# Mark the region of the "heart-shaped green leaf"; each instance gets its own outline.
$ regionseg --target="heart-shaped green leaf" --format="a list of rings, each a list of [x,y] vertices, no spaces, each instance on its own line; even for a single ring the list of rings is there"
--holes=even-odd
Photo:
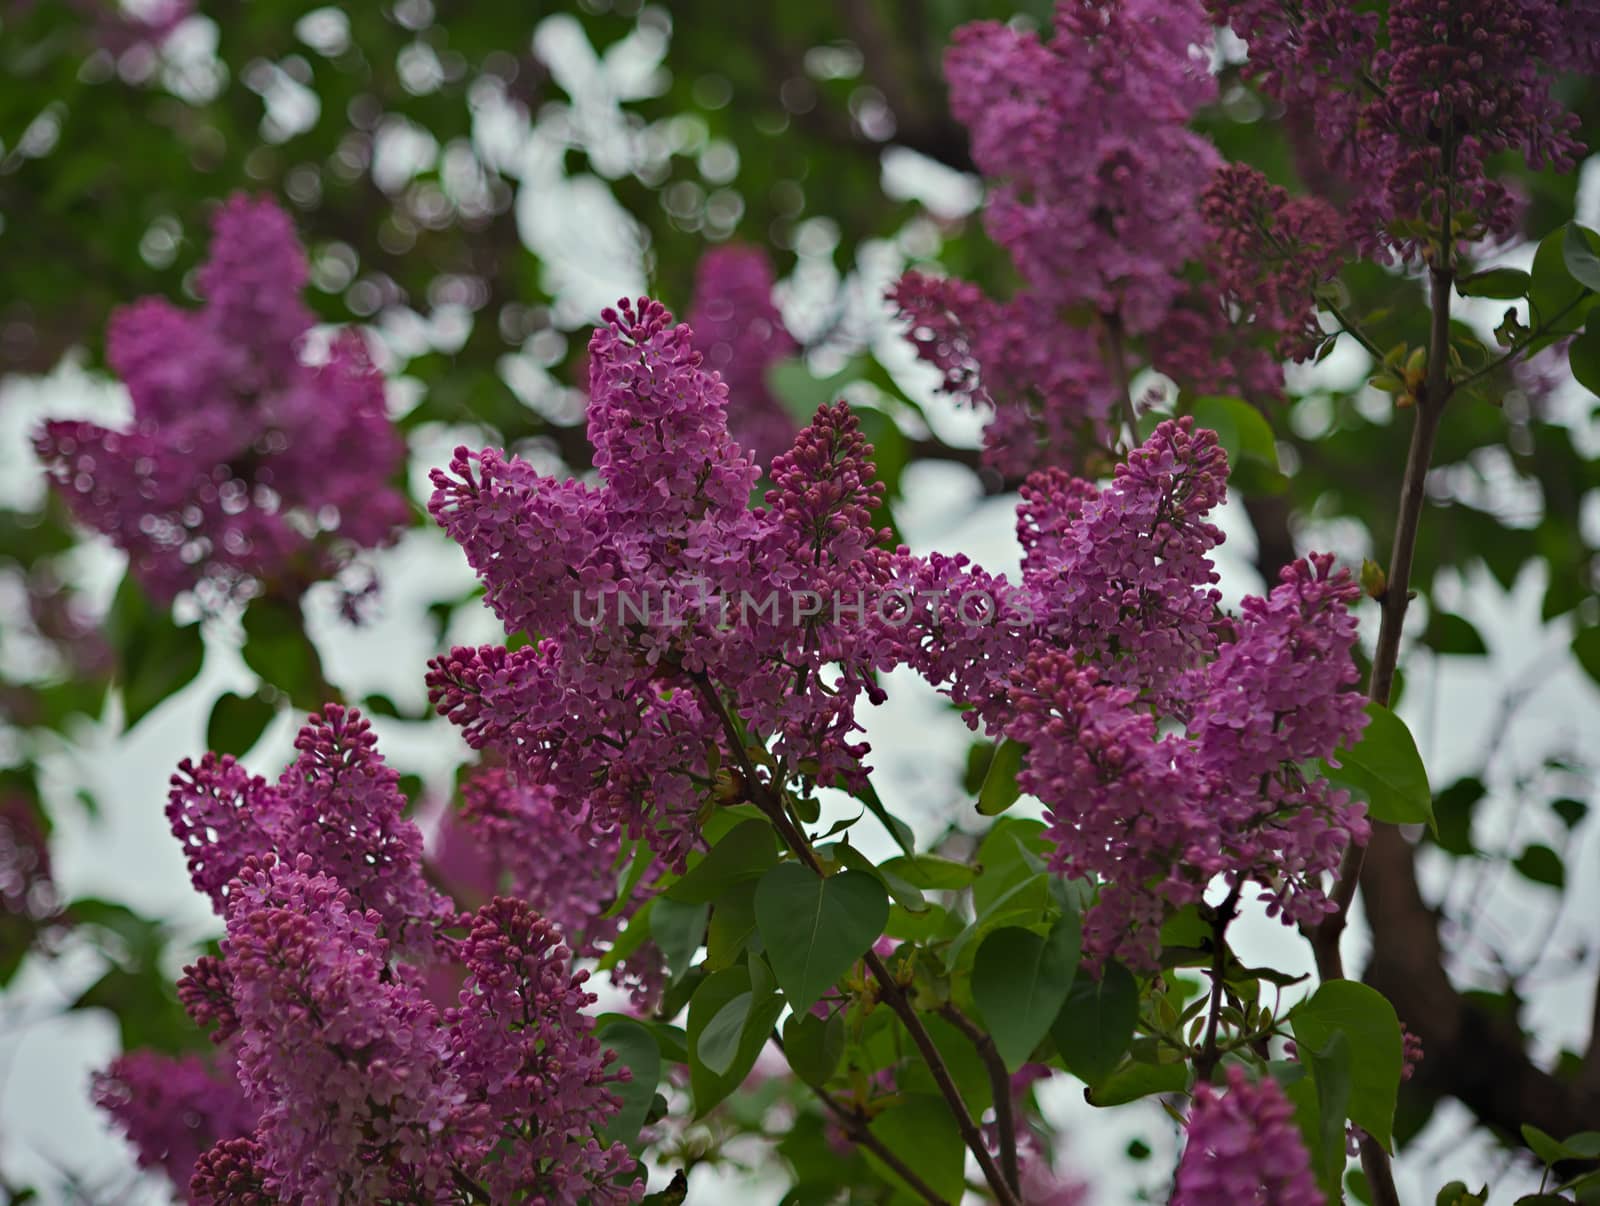
[[[870,874],[848,870],[825,879],[796,862],[784,862],[769,870],[757,886],[755,901],[756,924],[777,979],[793,1011],[804,1014],[875,941],[888,919],[889,902],[883,886]]]
[[[978,949],[973,968],[972,989],[975,1004],[988,1024],[998,1050],[1010,1071],[1021,1067],[1050,1028],[1066,1000],[1073,983],[1080,953],[1081,927],[1076,914],[1061,918],[1046,938],[1021,927],[1002,927],[989,934]]]

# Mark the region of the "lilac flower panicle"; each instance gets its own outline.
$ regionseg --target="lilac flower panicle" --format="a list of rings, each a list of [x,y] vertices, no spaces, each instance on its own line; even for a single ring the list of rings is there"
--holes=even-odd
[[[470,745],[496,752],[520,781],[546,789],[565,811],[633,838],[646,834],[668,865],[680,866],[692,844],[709,750],[724,740],[722,706],[708,706],[707,688],[732,692],[732,709],[823,784],[858,780],[865,747],[853,739],[855,701],[880,698],[869,671],[876,654],[861,625],[831,615],[821,601],[869,594],[887,575],[882,532],[871,523],[883,489],[873,482],[870,449],[845,406],[824,407],[771,467],[775,487],[763,508],[749,505],[758,470],[727,430],[727,383],[706,369],[691,332],[654,301],[642,299],[607,312],[591,343],[589,428],[599,483],[558,482],[492,450],[457,453],[448,471],[436,472],[430,511],[467,554],[506,630],[538,637],[523,648],[457,649],[431,663],[428,682],[434,707],[460,725]],[[809,591],[817,607],[803,616],[792,602]]]
[[[247,860],[274,852],[284,857],[309,856],[318,870],[333,877],[365,907],[378,909],[391,942],[429,941],[428,927],[451,914],[450,902],[427,884],[421,873],[421,832],[404,814],[406,803],[398,788],[398,776],[377,751],[370,723],[356,710],[329,703],[321,716],[312,716],[295,740],[298,757],[274,786],[246,772],[232,757],[207,755],[198,766],[186,760],[174,776],[166,812],[173,831],[184,847],[195,887],[210,897],[218,913],[225,912],[230,885]]]
[[[1324,1202],[1311,1171],[1310,1160],[1293,1117],[1293,1108],[1274,1081],[1266,1078],[1252,1085],[1242,1068],[1231,1064],[1227,1069],[1227,1091],[1220,1093],[1207,1082],[1197,1085],[1187,1126],[1185,1148],[1178,1167],[1172,1206],[1323,1206]]]
[[[316,1201],[355,1201],[428,1192],[445,1176],[444,1134],[452,1126],[466,1130],[459,1115],[462,1100],[437,1015],[411,979],[393,975],[377,911],[360,911],[347,891],[302,855],[291,864],[269,857],[242,870],[229,897],[224,953],[239,1021],[237,1049],[240,1080],[262,1116],[255,1134],[281,1194]]]
[[[596,999],[583,988],[588,972],[572,972],[568,952],[555,928],[521,902],[499,897],[478,911],[463,952],[469,975],[458,1005],[446,1018],[453,1069],[470,1101],[481,1102],[493,1118],[511,1120],[513,1129],[487,1131],[480,1145],[464,1155],[495,1200],[511,1200],[516,1193],[532,1194],[525,1200],[567,1206],[637,1202],[643,1197],[644,1181],[634,1179],[636,1163],[621,1143],[604,1146],[594,1136],[621,1104],[609,1087],[627,1075],[611,1068],[613,1053],[602,1047],[584,1010]]]
[[[726,244],[707,251],[696,270],[693,302],[688,317],[696,349],[703,355],[705,367],[720,374],[728,390],[728,416],[731,435],[763,465],[790,446],[796,431],[795,423],[767,384],[766,375],[773,364],[798,354],[798,345],[787,329],[773,299],[774,273],[765,252],[756,247]]]
[[[125,1053],[92,1079],[94,1103],[107,1113],[135,1149],[140,1167],[159,1168],[178,1189],[187,1188],[200,1155],[218,1142],[250,1135],[257,1121],[257,1110],[247,1101],[227,1061],[196,1055],[177,1056],[144,1050]]]
[[[532,910],[556,927],[574,956],[593,957],[603,954],[624,923],[653,895],[654,873],[635,886],[631,904],[615,917],[606,917],[617,891],[614,869],[623,844],[621,831],[592,822],[586,807],[573,812],[562,809],[549,786],[521,784],[504,768],[487,768],[472,775],[462,787],[464,806],[461,816],[463,834],[484,857],[493,881],[490,895],[506,893],[528,904]],[[653,1008],[665,986],[658,950],[651,943],[621,960],[611,971],[612,982],[630,992],[634,1009],[645,1012]]]
[[[1216,646],[1220,593],[1215,586],[1219,576],[1207,554],[1222,541],[1222,532],[1205,517],[1223,500],[1228,466],[1215,434],[1187,418],[1165,421],[1117,468],[1111,484],[1103,490],[1050,472],[1030,479],[1024,486],[1017,533],[1025,552],[1024,581],[1044,602],[1048,635],[1097,668],[1101,681],[1138,690],[1170,712],[1176,703],[1170,696],[1187,672]]]
[[[272,202],[238,195],[219,208],[209,259],[198,271],[201,308],[187,311],[150,298],[117,312],[108,334],[108,361],[132,395],[133,425],[122,432],[83,422],[48,422],[35,438],[38,453],[78,520],[110,537],[125,552],[142,584],[160,601],[194,588],[207,603],[256,590],[265,581],[295,588],[335,573],[357,549],[387,544],[410,517],[403,495],[390,484],[404,457],[403,441],[387,417],[383,384],[359,335],[348,330],[333,340],[325,363],[310,365],[302,353],[314,317],[299,297],[308,277],[305,260],[287,216]]]
[[[1550,91],[1556,74],[1584,58],[1572,39],[1583,19],[1554,0],[1474,0],[1466,4],[1431,0],[1402,0],[1390,8],[1386,19],[1323,0],[1292,7],[1275,0],[1208,0],[1208,10],[1248,42],[1247,74],[1313,131],[1320,154],[1335,165],[1338,188],[1350,194],[1350,231],[1362,250],[1415,254],[1424,241],[1415,228],[1438,232],[1449,210],[1471,212],[1484,232],[1498,236],[1511,232],[1518,208],[1506,185],[1489,174],[1489,157],[1508,150],[1521,153],[1531,167],[1572,171],[1581,152],[1577,116],[1562,109]]]

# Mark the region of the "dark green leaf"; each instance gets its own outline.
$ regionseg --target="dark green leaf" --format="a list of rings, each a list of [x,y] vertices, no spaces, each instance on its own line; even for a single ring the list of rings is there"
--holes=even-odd
[[[319,654],[305,631],[299,609],[270,596],[255,599],[246,611],[243,622],[245,638],[241,652],[246,664],[266,682],[282,690],[298,709],[318,712],[329,700]]]
[[[1076,977],[1066,1000],[1051,1027],[1050,1033],[1068,1070],[1090,1085],[1101,1083],[1119,1064],[1132,1038],[1138,1017],[1138,986],[1130,972],[1118,962],[1107,960],[1099,981],[1085,975]]]
[[[1531,844],[1524,849],[1513,864],[1518,872],[1533,882],[1557,888],[1565,887],[1565,875],[1563,862],[1555,850],[1544,844]]]
[[[703,1115],[739,1087],[765,1045],[784,1003],[770,985],[753,985],[748,967],[741,965],[713,974],[702,983],[690,1001],[686,1040],[690,1054],[691,1093],[696,1118]],[[741,997],[751,997],[751,1004],[744,1022],[740,1041],[730,1065],[723,1073],[715,1073],[696,1057],[706,1026],[731,1002]]]
[[[1462,296],[1511,300],[1525,297],[1533,279],[1528,272],[1514,268],[1503,267],[1483,270],[1457,279],[1456,290]]]
[[[784,1026],[784,1049],[789,1065],[804,1082],[813,1085],[824,1085],[837,1068],[844,1049],[845,1039],[843,1016],[836,1012],[826,1019],[808,1013],[792,1015]]]
[[[1132,1063],[1102,1082],[1086,1090],[1085,1097],[1090,1104],[1100,1108],[1114,1107],[1152,1094],[1181,1092],[1188,1087],[1188,1066],[1181,1063],[1156,1064]]]
[[[909,826],[888,811],[869,780],[856,796],[883,825],[904,854],[911,855],[915,853],[914,844],[914,836]]]
[[[1562,246],[1563,261],[1567,271],[1572,278],[1590,290],[1600,291],[1600,261],[1592,247],[1596,237],[1595,232],[1590,231],[1574,222],[1568,222]]]
[[[707,967],[714,972],[733,966],[757,931],[754,903],[756,888],[756,881],[745,880],[736,884],[730,891],[713,903],[707,938]]]
[[[748,820],[742,822],[715,844],[702,860],[686,872],[665,894],[668,899],[687,904],[705,904],[717,899],[740,881],[758,879],[777,861],[777,840],[771,825],[764,820]]]
[[[1315,1051],[1302,1049],[1298,1053],[1312,1075],[1287,1091],[1296,1106],[1297,1119],[1307,1139],[1319,1183],[1330,1200],[1337,1200],[1337,1193],[1347,1161],[1346,1144],[1346,1125],[1352,1081],[1350,1046],[1343,1032],[1335,1032],[1324,1047]]]
[[[207,748],[211,751],[242,756],[255,745],[275,715],[274,706],[259,695],[243,697],[231,692],[226,692],[218,698],[213,706],[207,726]]]
[[[951,1202],[958,1202],[965,1194],[964,1167],[966,1150],[959,1131],[946,1103],[938,1097],[924,1094],[911,1094],[873,1119],[869,1129],[887,1148],[918,1173],[934,1192]],[[904,1185],[900,1178],[868,1152],[866,1157],[892,1185]]]
[[[910,856],[897,856],[880,865],[883,871],[894,874],[918,888],[926,890],[957,890],[969,886],[976,877],[978,869],[971,864],[931,854]]]
[[[1349,1043],[1351,1076],[1348,1117],[1389,1149],[1392,1145],[1392,1127],[1403,1057],[1403,1044],[1398,1019],[1392,1005],[1377,991],[1359,982],[1329,981],[1291,1014],[1291,1022],[1297,1045],[1314,1050],[1325,1050],[1335,1034],[1342,1034]]]
[[[1600,323],[1591,317],[1584,331],[1572,340],[1568,348],[1569,366],[1574,377],[1590,393],[1600,395]]]
[[[692,965],[694,955],[706,938],[707,923],[710,910],[706,903],[689,904],[659,896],[654,902],[649,921],[649,933],[667,961],[671,982],[679,981]]]
[[[795,862],[784,862],[768,871],[757,886],[754,904],[758,928],[776,974],[792,1009],[799,1014],[807,1011],[870,946],[882,932],[889,913],[889,901],[881,884],[869,874],[848,870],[825,879]]]
[[[1583,669],[1595,683],[1600,684],[1600,626],[1580,629],[1575,635],[1571,643],[1572,652]]]
[[[1011,1072],[1021,1067],[1051,1027],[1066,1000],[1073,983],[1080,953],[1081,927],[1077,915],[1068,915],[1059,920],[1046,938],[1020,927],[1004,927],[991,932],[976,951],[971,985],[974,1001],[988,1027],[1000,1054]]]
[[[745,992],[728,1001],[705,1025],[699,1034],[694,1054],[703,1065],[718,1076],[725,1075],[734,1062],[753,1003],[752,993]]]
[[[1337,751],[1336,759],[1341,765],[1329,768],[1329,778],[1368,801],[1370,816],[1394,824],[1425,822],[1436,831],[1426,770],[1406,723],[1388,709],[1377,703],[1367,704],[1368,723],[1354,749]]]
[[[1435,612],[1430,618],[1423,638],[1425,643],[1436,652],[1441,654],[1470,656],[1486,654],[1487,648],[1481,636],[1473,625],[1461,616],[1443,612]]]
[[[991,760],[978,796],[977,809],[982,815],[993,816],[1002,813],[1020,798],[1021,790],[1016,781],[1016,776],[1021,767],[1025,749],[1021,744],[1008,738],[1000,744]]]
[[[661,1062],[661,1052],[655,1035],[638,1021],[609,1014],[596,1028],[604,1046],[616,1051],[618,1065],[629,1069],[632,1076],[625,1082],[613,1085],[610,1090],[622,1099],[622,1104],[605,1129],[604,1136],[607,1142],[621,1142],[630,1146],[635,1143],[659,1085]]]

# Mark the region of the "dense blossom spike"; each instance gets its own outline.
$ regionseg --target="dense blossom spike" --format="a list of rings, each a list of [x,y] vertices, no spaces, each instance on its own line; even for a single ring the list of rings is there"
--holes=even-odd
[[[1167,699],[1187,721],[1186,731],[1161,734],[1137,687],[1106,682],[1101,664],[1048,641],[1037,644],[1014,680],[1001,731],[1029,748],[1018,783],[1046,803],[1053,865],[1067,875],[1099,879],[1100,897],[1085,918],[1085,949],[1094,957],[1114,955],[1136,966],[1150,966],[1166,911],[1197,902],[1214,876],[1260,885],[1270,912],[1289,922],[1316,922],[1329,907],[1320,882],[1352,844],[1368,839],[1364,810],[1324,779],[1306,775],[1305,765],[1353,742],[1366,720],[1351,654],[1356,625],[1348,610],[1359,594],[1347,572],[1333,573],[1330,558],[1318,557],[1289,566],[1268,599],[1246,599],[1235,637],[1177,678]]]
[[[1343,223],[1333,206],[1316,197],[1290,197],[1285,190],[1271,184],[1257,169],[1232,163],[1219,170],[1204,194],[1202,209],[1212,244],[1207,256],[1212,281],[1227,304],[1234,328],[1244,327],[1270,337],[1277,359],[1307,359],[1325,337],[1315,319],[1314,290],[1337,272],[1346,247]]]
[[[461,833],[478,851],[491,883],[490,896],[502,891],[524,902],[555,927],[576,957],[602,955],[621,927],[653,893],[653,873],[635,886],[631,904],[615,917],[605,917],[617,893],[616,863],[622,847],[622,833],[614,826],[603,826],[590,819],[586,805],[575,812],[563,810],[549,786],[521,784],[504,768],[489,768],[476,772],[462,787]],[[652,1009],[665,985],[658,949],[649,945],[624,958],[611,972],[613,982],[630,990],[635,1010]]]
[[[974,160],[986,176],[999,182],[984,208],[987,229],[1010,254],[1042,302],[1051,307],[1084,303],[1134,332],[1151,331],[1183,288],[1178,272],[1203,244],[1204,232],[1194,202],[1219,160],[1211,145],[1185,128],[1190,116],[1216,91],[1201,51],[1211,38],[1201,6],[1164,0],[1114,0],[1103,4],[1059,3],[1049,41],[998,23],[978,22],[958,28],[945,62],[953,113],[971,132]]]
[[[1174,686],[1215,646],[1219,602],[1218,575],[1208,555],[1224,536],[1205,516],[1223,500],[1228,464],[1213,432],[1185,419],[1164,421],[1116,470],[1111,484],[1102,490],[1049,472],[1030,479],[1024,486],[1017,533],[1025,551],[1024,581],[1044,602],[1043,624],[1049,636],[1097,668],[1102,682],[1134,688],[1172,712]]]
[[[1197,1085],[1187,1126],[1185,1148],[1177,1173],[1172,1206],[1323,1206],[1324,1198],[1317,1188],[1292,1107],[1271,1078],[1252,1084],[1240,1066],[1227,1067],[1227,1089],[1222,1094],[1205,1081]]]
[[[1582,23],[1554,0],[1401,1],[1390,7],[1385,23],[1377,13],[1350,13],[1347,7],[1324,0],[1292,7],[1277,0],[1209,0],[1208,9],[1249,43],[1247,70],[1267,93],[1311,115],[1322,153],[1341,170],[1341,187],[1352,194],[1351,231],[1366,251],[1387,245],[1409,255],[1421,246],[1421,230],[1436,235],[1451,211],[1472,213],[1479,228],[1497,236],[1511,232],[1517,209],[1505,185],[1488,175],[1488,157],[1503,151],[1519,151],[1531,166],[1572,171],[1582,147],[1575,137],[1579,120],[1561,108],[1550,93],[1554,73],[1584,59],[1571,35]]]
[[[755,467],[727,434],[726,383],[705,369],[689,331],[652,300],[642,299],[609,312],[591,344],[590,430],[600,482],[593,488],[557,482],[495,452],[458,451],[449,473],[435,473],[432,513],[466,551],[507,631],[534,634],[537,644],[515,649],[456,649],[430,666],[430,699],[477,747],[496,751],[523,781],[550,789],[563,808],[650,841],[668,864],[680,865],[690,847],[710,751],[726,741],[725,706],[772,742],[775,754],[822,784],[860,781],[865,746],[854,740],[856,701],[882,697],[871,675],[878,653],[865,617],[889,572],[884,532],[871,519],[883,496],[857,421],[842,404],[824,407],[771,467],[775,485],[764,507],[750,507]]]
[[[621,1143],[603,1147],[593,1135],[620,1106],[610,1087],[628,1074],[611,1069],[612,1053],[603,1049],[584,1010],[596,999],[583,988],[588,972],[572,972],[567,950],[554,926],[521,902],[499,897],[479,910],[462,951],[469,975],[458,1005],[447,1017],[452,1069],[468,1099],[511,1126],[486,1132],[482,1143],[465,1158],[482,1166],[477,1175],[496,1201],[509,1200],[520,1190],[538,1202],[607,1204],[639,1201],[644,1185],[631,1179],[636,1163]]]
[[[247,860],[274,852],[284,857],[309,856],[318,870],[333,877],[366,908],[378,909],[390,941],[429,943],[431,924],[451,914],[449,902],[426,883],[421,874],[421,833],[404,814],[406,803],[398,787],[398,774],[381,759],[369,722],[356,710],[329,703],[321,716],[312,716],[295,740],[298,757],[274,786],[244,770],[232,757],[207,754],[198,766],[186,760],[173,777],[166,811],[172,830],[184,847],[195,887],[209,896],[218,912],[224,912],[231,883]]]
[[[240,1079],[262,1116],[256,1134],[283,1194],[318,1201],[359,1201],[427,1192],[445,1177],[446,1129],[469,1130],[461,1114],[463,1100],[436,1013],[412,981],[392,974],[378,912],[360,910],[347,892],[303,855],[291,863],[253,861],[241,872],[229,897],[224,949],[239,1020],[237,1047]]]
[[[176,988],[178,999],[194,1022],[202,1028],[210,1028],[213,1042],[223,1043],[238,1031],[239,1021],[234,1005],[231,974],[222,958],[205,954],[185,968]]]
[[[200,1155],[217,1143],[250,1135],[256,1125],[258,1110],[246,1100],[227,1058],[218,1060],[198,1055],[171,1055],[153,1051],[134,1051],[121,1055],[104,1071],[94,1075],[92,1089],[95,1104],[108,1114],[136,1151],[140,1167],[160,1169],[178,1188],[187,1188]]]
[[[356,549],[386,545],[409,518],[404,497],[388,483],[403,459],[403,441],[388,420],[383,385],[360,336],[348,330],[335,339],[323,364],[307,363],[302,345],[314,319],[300,299],[307,268],[288,218],[273,202],[237,195],[217,213],[210,258],[197,275],[203,306],[192,312],[149,298],[116,314],[108,338],[108,359],[132,395],[133,425],[123,432],[84,422],[48,422],[35,439],[38,452],[79,521],[105,534],[128,553],[139,580],[160,600],[196,588],[207,602],[257,589],[262,582],[293,590],[337,571]]]
[[[728,424],[733,437],[763,465],[789,446],[795,436],[795,423],[767,384],[766,375],[772,364],[797,354],[798,348],[773,300],[774,273],[767,255],[757,247],[724,244],[705,253],[696,270],[694,296],[687,322],[694,332],[694,347],[702,354],[706,368],[720,374],[728,390]]]

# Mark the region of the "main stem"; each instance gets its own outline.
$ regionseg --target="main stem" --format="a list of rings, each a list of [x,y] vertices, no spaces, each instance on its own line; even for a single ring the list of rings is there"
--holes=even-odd
[[[1444,410],[1453,387],[1448,375],[1451,295],[1453,283],[1451,207],[1447,202],[1435,258],[1429,269],[1431,317],[1426,380],[1415,407],[1416,414],[1401,487],[1398,516],[1387,579],[1381,599],[1381,620],[1368,689],[1368,699],[1386,707],[1390,704],[1403,627],[1411,596],[1410,584],[1428,474]],[[1365,849],[1352,844],[1346,851],[1331,899],[1335,908],[1311,936],[1320,978],[1325,982],[1346,977],[1339,946],[1361,875]],[[1361,1142],[1361,1158],[1375,1206],[1400,1206],[1389,1157],[1379,1141],[1365,1135]]]
[[[966,1146],[970,1149],[1000,1206],[1021,1206],[1020,1198],[1012,1189],[985,1143],[981,1130],[972,1117],[943,1058],[903,989],[877,954],[869,948],[863,960],[879,986],[879,994],[905,1026],[928,1067],[957,1124]],[[703,673],[690,676],[703,701],[718,719],[754,802],[760,807],[796,856],[820,876],[824,869],[801,829],[793,823],[774,789],[760,778],[746,751],[743,740],[714,685]]]

